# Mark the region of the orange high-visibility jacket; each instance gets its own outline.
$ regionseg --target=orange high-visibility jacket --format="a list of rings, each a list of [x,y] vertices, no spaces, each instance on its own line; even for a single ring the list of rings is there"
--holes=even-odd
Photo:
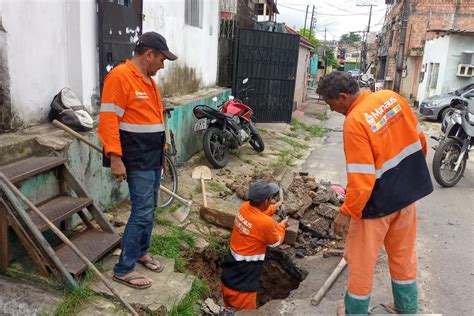
[[[122,157],[127,169],[154,169],[160,167],[162,162],[162,153],[164,142],[163,110],[161,96],[154,80],[148,83],[137,67],[128,59],[124,64],[117,66],[106,76],[102,93],[102,102],[100,110],[98,130],[99,137],[104,147],[104,152],[106,156],[113,153]]]
[[[346,200],[341,207],[341,212],[356,218],[375,218],[385,216],[403,208],[432,192],[433,188],[425,159],[427,151],[426,139],[410,106],[400,95],[388,90],[384,90],[373,93],[362,92],[348,110],[344,124],[344,149],[346,158],[347,180]]]
[[[276,247],[284,242],[285,232],[285,225],[281,223],[277,224],[271,216],[276,212],[276,205],[273,205],[264,212],[255,207],[251,206],[249,202],[245,202],[241,207],[238,215],[236,216],[230,242],[230,247],[228,252],[224,259],[221,280],[224,285],[232,290],[244,292],[253,292],[257,290],[267,247]]]

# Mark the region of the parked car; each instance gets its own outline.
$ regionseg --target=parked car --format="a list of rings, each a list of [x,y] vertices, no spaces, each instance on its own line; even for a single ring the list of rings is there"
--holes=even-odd
[[[426,99],[421,102],[419,111],[422,118],[427,119],[434,120],[438,120],[442,121],[447,113],[449,109],[450,104],[453,99],[464,97],[469,97],[473,93],[474,89],[474,83],[471,83],[459,89],[449,93],[438,95],[432,96]]]
[[[360,69],[351,69],[353,70],[349,70],[347,73],[351,75],[351,76],[356,78],[357,79],[361,74],[361,73]]]

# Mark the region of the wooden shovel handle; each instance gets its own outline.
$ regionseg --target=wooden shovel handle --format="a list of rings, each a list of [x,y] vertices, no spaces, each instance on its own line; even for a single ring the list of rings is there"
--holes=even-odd
[[[199,179],[201,180],[201,184],[203,197],[203,203],[204,207],[207,207],[207,200],[206,193],[205,182],[203,178]]]

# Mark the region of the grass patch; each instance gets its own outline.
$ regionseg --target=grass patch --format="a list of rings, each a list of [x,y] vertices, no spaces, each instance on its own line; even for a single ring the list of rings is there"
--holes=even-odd
[[[196,278],[193,282],[191,290],[182,300],[178,305],[174,306],[172,310],[167,314],[170,316],[193,316],[199,314],[200,306],[200,301],[209,296],[210,292],[209,287],[205,281]]]
[[[183,272],[184,270],[185,260],[182,255],[181,251],[181,247],[183,243],[184,243],[191,247],[195,246],[195,240],[193,236],[182,228],[173,226],[168,226],[166,234],[162,235],[156,235],[152,237],[150,249],[151,253],[174,259],[177,267],[178,271]]]
[[[311,137],[307,135],[304,137],[305,142],[306,141],[312,140],[311,139]]]
[[[177,202],[173,201],[171,204],[163,208],[156,208],[155,213],[155,215],[157,215],[165,213],[172,213],[176,211],[176,210],[182,206],[179,202]]]
[[[294,158],[292,154],[292,151],[288,150],[283,150],[279,152],[277,162],[276,160],[273,164],[272,162],[272,167],[274,170],[280,168],[284,166],[293,166],[294,162]]]
[[[251,159],[245,158],[247,159],[243,159],[242,161],[247,164],[252,164],[253,166],[253,161]]]
[[[322,137],[327,131],[323,128],[317,125],[307,125],[299,121],[295,118],[292,118],[291,122],[290,124],[294,131],[295,130],[302,130],[308,132],[311,136],[316,137]]]
[[[329,116],[328,118],[327,112],[324,112],[324,113],[317,116],[318,119],[322,121],[324,121],[328,120]]]
[[[54,316],[65,316],[74,315],[78,313],[80,309],[84,304],[89,303],[91,299],[94,294],[94,292],[86,286],[80,284],[80,287],[72,291],[66,293],[65,300],[58,306],[54,312]]]
[[[287,132],[283,134],[285,135],[292,138],[298,138],[298,133],[295,131],[289,131],[291,132]]]
[[[96,279],[95,275],[92,271],[88,269],[81,276],[79,282],[79,286],[77,289],[69,290],[65,290],[65,298],[63,302],[56,308],[53,315],[58,316],[65,316],[76,315],[80,310],[83,305],[90,303],[95,293],[89,288],[89,284]],[[97,262],[94,264],[99,271],[103,271],[103,267],[101,262]]]
[[[177,202],[175,202],[171,204],[164,208],[156,208],[155,211],[155,223],[162,226],[172,226],[173,222],[170,220],[163,218],[163,214],[168,213],[172,213],[179,209],[182,205]]]
[[[208,187],[209,191],[218,192],[223,192],[227,191],[227,189],[225,185],[218,181],[214,180],[211,180],[207,182],[207,189]]]
[[[229,246],[227,241],[214,235],[209,235],[211,236],[208,236],[207,240],[210,246],[213,251],[217,256],[222,257],[227,253],[228,249]]]
[[[162,218],[155,216],[155,224],[162,226],[172,226],[173,224],[174,223],[170,220]]]
[[[297,148],[304,149],[308,149],[309,147],[308,145],[304,144],[301,143],[297,141],[290,138],[284,137],[280,139],[292,146]]]

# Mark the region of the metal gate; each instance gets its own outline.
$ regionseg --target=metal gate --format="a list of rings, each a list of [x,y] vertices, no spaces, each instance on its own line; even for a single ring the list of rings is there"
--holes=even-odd
[[[254,110],[255,120],[259,122],[290,122],[293,108],[295,83],[298,59],[299,41],[299,35],[247,29],[237,29],[235,43],[233,92],[236,97],[241,98],[238,92],[242,87],[242,80],[249,77],[249,84],[253,87],[249,95],[249,106]]]
[[[142,33],[142,22],[143,16],[142,12],[143,6],[143,0],[97,0],[98,6],[99,34],[99,58],[100,86],[102,91],[103,82],[106,75],[113,67],[125,61],[126,59],[131,57],[135,42]]]

